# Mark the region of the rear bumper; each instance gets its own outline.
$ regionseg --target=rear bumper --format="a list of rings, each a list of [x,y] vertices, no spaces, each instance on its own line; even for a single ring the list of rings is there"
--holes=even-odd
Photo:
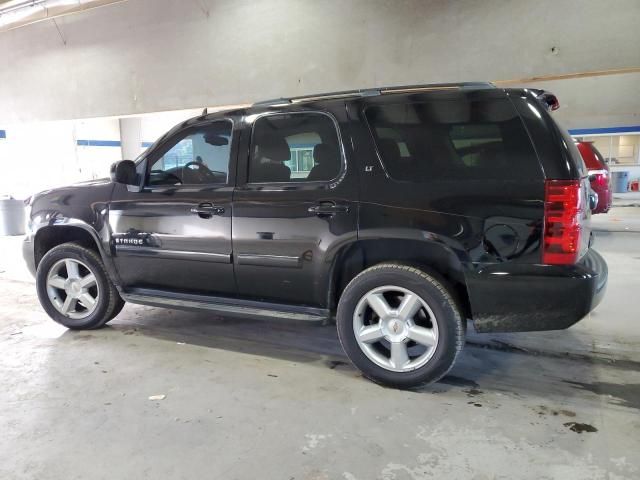
[[[612,205],[613,197],[611,188],[604,189],[600,188],[594,190],[598,195],[598,200],[596,208],[591,212],[594,214],[607,213],[610,209]]]
[[[36,270],[34,248],[34,244],[30,235],[27,235],[24,240],[22,246],[22,253],[27,267],[32,276],[35,278]]]
[[[608,271],[606,262],[594,249],[590,249],[578,264],[569,266],[509,264],[487,266],[478,272],[467,276],[467,282],[474,325],[478,332],[505,332],[558,330],[568,328],[583,318],[600,303],[606,290]]]

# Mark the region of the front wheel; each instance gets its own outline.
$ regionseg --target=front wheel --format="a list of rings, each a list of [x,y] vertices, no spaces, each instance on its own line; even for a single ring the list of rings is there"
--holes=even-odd
[[[71,329],[94,329],[102,327],[120,311],[124,303],[113,284],[109,278],[101,259],[96,252],[74,243],[66,243],[55,247],[45,254],[38,266],[36,274],[36,284],[39,300],[46,313],[55,321]]]
[[[382,384],[399,388],[409,388],[437,381],[451,369],[464,343],[464,322],[453,295],[445,282],[436,276],[410,266],[395,264],[381,264],[363,271],[350,282],[340,298],[337,315],[337,324],[339,339],[348,357],[368,378]]]

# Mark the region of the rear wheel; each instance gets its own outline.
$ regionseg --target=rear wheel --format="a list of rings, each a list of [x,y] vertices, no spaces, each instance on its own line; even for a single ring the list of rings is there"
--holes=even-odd
[[[353,279],[342,294],[338,305],[337,324],[340,341],[350,360],[369,378],[379,383],[400,388],[409,388],[436,381],[446,374],[452,367],[464,343],[464,322],[454,298],[445,281],[414,267],[396,264],[382,264],[367,269]]]
[[[40,261],[36,274],[37,293],[42,307],[53,320],[71,329],[91,329],[100,328],[115,316],[122,309],[124,302],[109,278],[101,259],[96,252],[74,243],[65,243],[50,250]]]

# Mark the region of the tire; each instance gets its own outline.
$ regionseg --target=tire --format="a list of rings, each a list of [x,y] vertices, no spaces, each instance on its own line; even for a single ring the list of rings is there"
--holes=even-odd
[[[80,330],[101,328],[122,309],[124,302],[109,278],[101,258],[96,252],[74,243],[66,243],[57,246],[46,253],[39,264],[36,273],[36,287],[39,300],[43,308],[52,319],[68,328]],[[91,304],[89,296],[94,300]]]
[[[107,323],[115,318],[122,310],[123,309],[126,302],[124,301],[116,290],[116,293],[117,297],[113,312],[111,314],[107,322]]]
[[[339,301],[336,319],[339,339],[345,352],[353,364],[368,378],[380,384],[401,389],[413,388],[439,380],[452,368],[464,344],[465,322],[451,290],[445,281],[438,276],[408,265],[387,263],[374,266],[363,271],[348,284]]]

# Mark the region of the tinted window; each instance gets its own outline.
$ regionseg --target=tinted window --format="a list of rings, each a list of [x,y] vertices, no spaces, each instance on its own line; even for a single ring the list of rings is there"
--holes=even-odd
[[[154,186],[163,185],[206,184],[227,183],[231,141],[232,126],[229,121],[214,123],[205,127],[189,129],[176,138],[171,147],[159,158],[154,161],[152,165],[148,184]]]
[[[607,165],[604,159],[604,158],[598,149],[592,144],[591,143],[591,147],[593,152],[598,160],[601,164],[601,166]]]
[[[337,177],[341,167],[341,157],[337,133],[333,121],[325,115],[317,113],[301,113],[297,114],[268,115],[258,118],[254,124],[249,169],[249,183],[280,182],[329,181]]]
[[[423,103],[398,104],[374,106],[367,108],[365,113],[385,168],[392,178],[407,181],[424,181],[434,179],[491,179],[526,179],[541,178],[542,172],[527,134],[511,103],[506,99],[486,101],[456,101],[446,100]]]

